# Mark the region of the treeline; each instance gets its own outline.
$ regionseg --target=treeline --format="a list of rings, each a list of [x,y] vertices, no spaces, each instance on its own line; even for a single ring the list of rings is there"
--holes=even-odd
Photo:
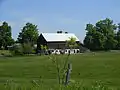
[[[112,21],[114,20],[110,20],[109,18],[107,18],[103,20],[99,20],[95,25],[91,24],[90,23],[86,25],[86,30],[85,28],[86,32],[86,35],[84,41],[84,43],[85,47],[89,48],[89,49],[94,51],[103,50],[120,50],[120,23],[116,24]]]
[[[37,25],[35,25],[31,23],[25,23],[27,24],[23,27],[19,33],[18,37],[16,41],[12,38],[12,35],[11,31],[12,29],[10,25],[9,27],[9,24],[7,22],[3,22],[1,26],[0,27],[0,49],[2,49],[7,50],[9,46],[10,46],[16,43],[19,43],[23,45],[28,43],[32,46],[37,43],[37,41],[39,33],[38,32]]]
[[[119,50],[120,48],[120,23],[116,24],[111,19],[107,18],[103,20],[99,20],[95,25],[91,24],[90,23],[86,25],[86,35],[84,41],[84,46],[91,50]],[[37,40],[39,36],[39,34],[38,30],[37,25],[35,25],[31,23],[26,23],[23,27],[19,33],[18,37],[16,41],[12,38],[12,34],[11,32],[12,28],[11,27],[7,22],[3,22],[1,26],[0,24],[0,49],[4,49],[6,50],[9,48],[7,47],[16,44],[14,43],[19,43],[23,45],[29,44],[29,46],[33,47],[36,43],[37,45]],[[60,31],[59,33],[61,33]]]

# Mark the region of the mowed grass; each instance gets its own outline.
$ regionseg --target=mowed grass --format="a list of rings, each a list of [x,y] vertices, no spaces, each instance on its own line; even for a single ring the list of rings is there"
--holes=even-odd
[[[33,85],[32,80],[41,80],[42,78],[42,82],[38,82],[43,86],[41,87],[45,89],[43,90],[46,90],[51,87],[53,87],[58,84],[56,69],[54,65],[50,59],[49,61],[49,56],[22,56],[20,57],[0,57],[0,90],[4,90],[6,81],[9,80],[13,80],[15,86],[30,87],[34,86]],[[69,58],[72,63],[72,68],[71,79],[75,81],[76,82],[78,81],[82,83],[82,86],[90,86],[96,81],[102,81],[106,86],[114,88],[120,88],[120,53],[114,52],[116,53],[108,52],[103,52],[94,54],[93,53],[85,54],[71,55],[70,58]],[[62,60],[62,61],[66,60],[67,56],[65,55],[58,55],[56,56],[58,60]]]

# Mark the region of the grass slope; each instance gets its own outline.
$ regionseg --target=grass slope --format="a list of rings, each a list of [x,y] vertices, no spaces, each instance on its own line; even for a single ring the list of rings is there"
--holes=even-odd
[[[45,90],[48,88],[53,86],[56,85],[57,81],[56,69],[51,60],[49,60],[49,56],[28,56],[24,57],[20,56],[22,57],[0,57],[0,89],[3,90],[4,90],[5,84],[7,80],[14,80],[16,86],[29,87],[33,85],[32,80],[41,80],[41,76],[43,81],[41,84]],[[96,53],[95,55],[91,53],[91,54],[70,55],[70,59],[72,63],[72,72],[71,79],[77,81],[82,82],[82,85],[91,86],[91,85],[93,82],[101,80],[105,85],[111,87],[116,88],[120,87],[120,53],[104,53],[100,52],[102,53]],[[56,57],[58,58],[57,59],[64,61],[67,57],[68,56],[64,56],[60,55]],[[12,84],[11,82],[10,84]]]

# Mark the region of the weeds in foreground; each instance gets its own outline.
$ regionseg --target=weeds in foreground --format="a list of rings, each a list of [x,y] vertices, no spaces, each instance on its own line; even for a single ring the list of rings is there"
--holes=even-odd
[[[115,90],[104,85],[105,84],[100,81],[97,81],[92,84],[92,85],[88,87],[89,86],[83,86],[83,83],[81,82],[70,83],[70,84],[66,86],[64,85],[57,85],[59,84],[55,85],[53,86],[55,87],[49,87],[45,88],[44,85],[45,85],[43,81],[44,80],[33,80],[31,81],[31,85],[29,86],[23,86],[16,83],[14,82],[16,81],[11,80],[7,80],[4,87],[5,89],[6,90]]]

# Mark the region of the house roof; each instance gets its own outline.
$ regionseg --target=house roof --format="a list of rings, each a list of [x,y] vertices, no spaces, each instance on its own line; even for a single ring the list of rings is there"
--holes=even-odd
[[[79,40],[75,35],[76,34],[70,33],[41,33],[45,39],[45,40],[49,42],[52,41],[64,41],[69,40],[70,37],[76,38],[76,41],[80,41]]]

